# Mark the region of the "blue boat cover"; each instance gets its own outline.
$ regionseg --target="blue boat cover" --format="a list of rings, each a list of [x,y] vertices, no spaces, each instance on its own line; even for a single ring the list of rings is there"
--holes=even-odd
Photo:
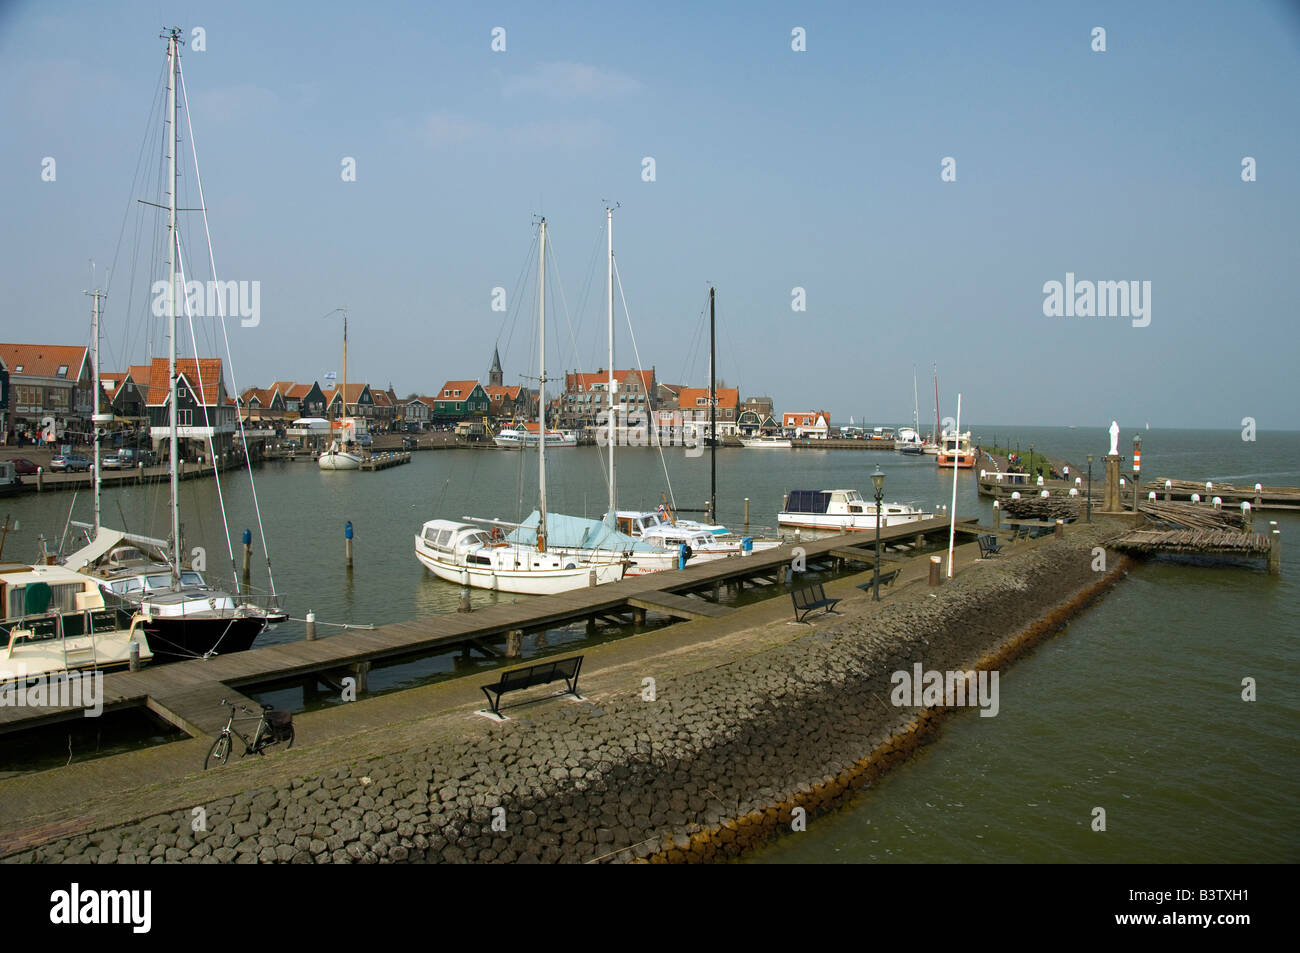
[[[553,513],[547,513],[547,541],[549,546],[560,548],[575,548],[613,552],[661,552],[660,548],[612,529],[604,521]],[[520,527],[508,534],[507,538],[510,542],[528,546],[536,545],[536,531],[540,517],[539,510],[533,510]]]

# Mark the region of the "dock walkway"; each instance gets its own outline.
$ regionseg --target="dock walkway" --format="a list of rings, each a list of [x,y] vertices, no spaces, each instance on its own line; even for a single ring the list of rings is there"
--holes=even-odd
[[[777,585],[783,582],[798,548],[808,568],[839,566],[848,551],[862,552],[861,561],[870,562],[875,539],[851,533],[804,541],[745,556],[712,560],[679,570],[644,575],[593,588],[483,607],[467,613],[448,613],[327,638],[265,647],[203,660],[186,661],[104,676],[104,712],[144,706],[192,736],[210,735],[221,725],[220,697],[236,700],[240,690],[315,676],[329,679],[342,672],[357,678],[357,692],[365,692],[367,673],[375,663],[392,664],[458,648],[497,655],[483,643],[505,641],[511,633],[526,633],[612,615],[628,614],[639,622],[647,610],[687,619],[719,619],[733,611],[705,598],[691,598],[690,593],[712,593],[725,585]],[[85,716],[80,707],[0,707],[0,734]],[[946,535],[950,521],[943,517],[881,529],[881,543],[907,541],[929,534]],[[957,531],[967,537],[977,532],[975,520],[957,520]]]

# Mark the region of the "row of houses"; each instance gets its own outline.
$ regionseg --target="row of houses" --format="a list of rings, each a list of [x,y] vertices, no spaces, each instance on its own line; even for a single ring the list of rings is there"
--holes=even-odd
[[[214,438],[227,444],[238,423],[264,430],[281,430],[298,418],[360,417],[369,421],[372,430],[419,430],[465,422],[488,427],[537,418],[537,392],[520,385],[504,386],[499,354],[495,350],[486,385],[474,379],[447,380],[434,394],[397,397],[391,384],[384,390],[364,382],[349,382],[346,388],[280,379],[267,387],[251,387],[232,398],[226,389],[220,358],[178,360],[178,420],[183,438]],[[57,439],[85,443],[92,433],[93,371],[86,346],[0,344],[0,423],[8,442],[52,431]],[[623,422],[647,424],[661,430],[706,430],[712,411],[708,388],[662,383],[653,368],[614,370],[615,402]],[[120,427],[152,430],[168,426],[168,362],[161,358],[120,371],[100,369],[103,394],[98,411],[112,413]],[[830,417],[823,411],[787,413],[776,419],[771,397],[740,398],[739,388],[722,387],[716,389],[716,417],[719,436],[773,433],[826,436]],[[562,429],[598,428],[608,403],[610,373],[602,368],[594,372],[565,372],[563,391],[548,402],[548,424]]]

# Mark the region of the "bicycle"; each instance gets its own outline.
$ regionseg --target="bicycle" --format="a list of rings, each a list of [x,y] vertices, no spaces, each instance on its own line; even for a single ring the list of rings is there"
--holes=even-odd
[[[291,713],[263,704],[258,723],[251,740],[233,726],[239,711],[254,715],[246,706],[236,706],[223,699],[220,706],[230,708],[230,718],[213,743],[204,762],[204,771],[213,763],[226,764],[233,749],[235,736],[244,743],[245,749],[241,757],[254,753],[263,754],[266,747],[286,741],[286,749],[291,748],[294,741],[294,730]]]

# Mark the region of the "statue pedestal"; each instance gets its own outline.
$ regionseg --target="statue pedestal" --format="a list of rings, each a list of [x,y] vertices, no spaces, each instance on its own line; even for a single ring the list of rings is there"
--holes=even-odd
[[[1121,457],[1117,454],[1110,454],[1105,457],[1105,487],[1103,505],[1100,512],[1109,513],[1119,513],[1124,512],[1121,498],[1120,475],[1120,467]]]

